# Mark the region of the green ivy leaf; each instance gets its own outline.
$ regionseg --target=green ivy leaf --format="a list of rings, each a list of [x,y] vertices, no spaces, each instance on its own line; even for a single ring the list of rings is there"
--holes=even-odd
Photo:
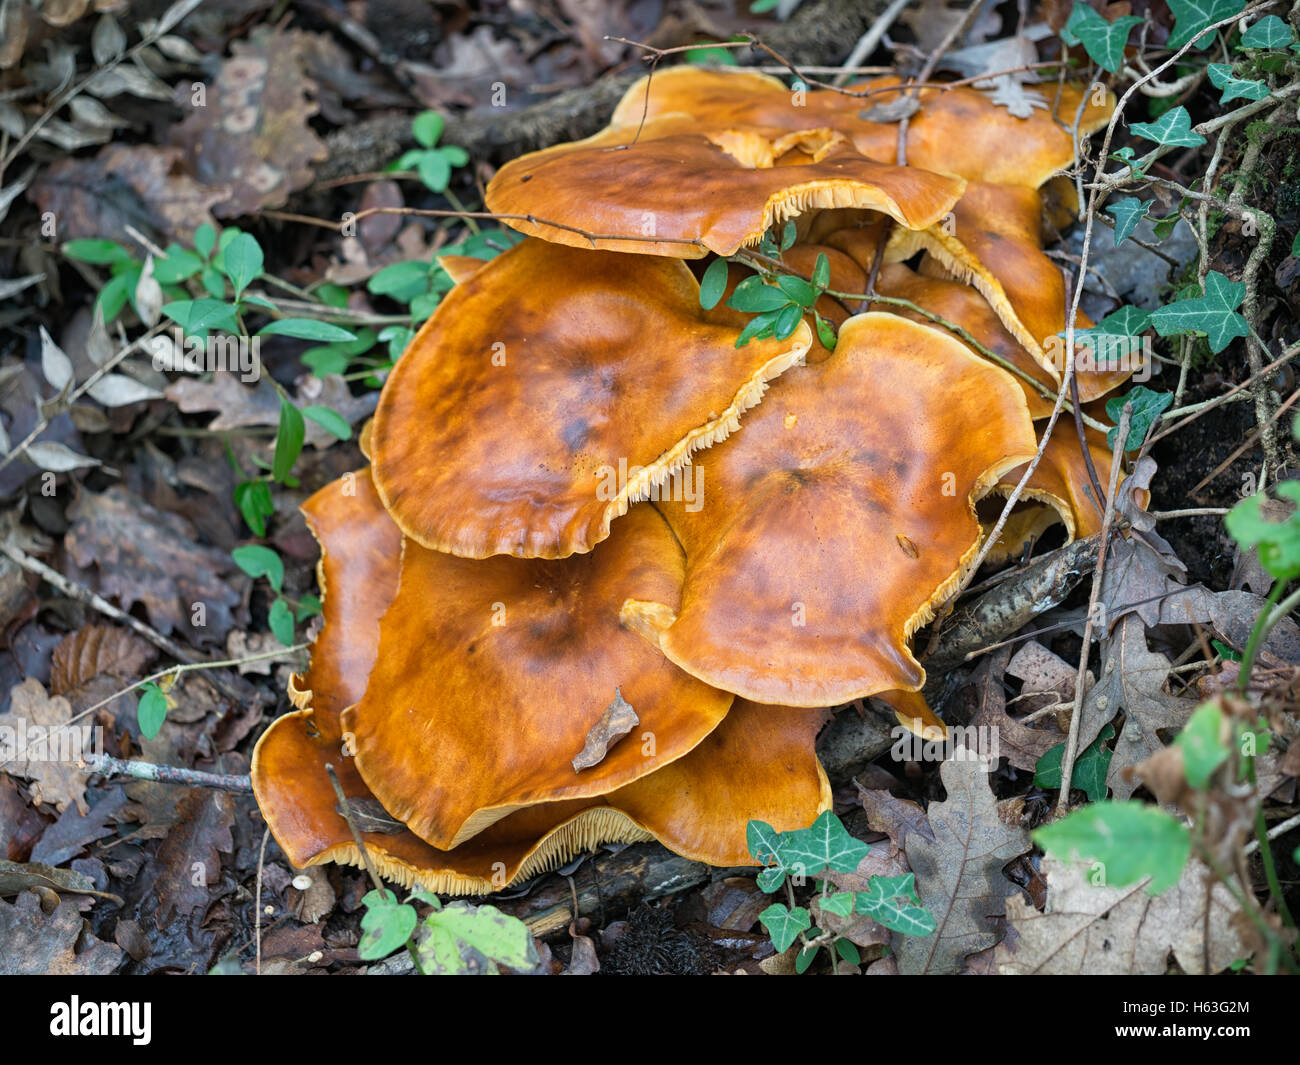
[[[1210,81],[1215,87],[1223,90],[1220,102],[1225,104],[1237,99],[1244,99],[1255,101],[1267,98],[1270,93],[1269,85],[1260,81],[1240,79],[1232,75],[1233,68],[1231,64],[1212,64],[1207,67]]]
[[[1157,392],[1138,384],[1127,395],[1106,400],[1106,411],[1111,420],[1118,423],[1125,405],[1131,402],[1134,406],[1130,416],[1129,435],[1122,450],[1130,451],[1140,447],[1151,426],[1172,403],[1174,394]],[[1117,425],[1107,433],[1108,447],[1115,450],[1118,429]]]
[[[1094,742],[1077,757],[1071,776],[1071,787],[1083,790],[1091,802],[1101,801],[1106,795],[1106,780],[1113,752],[1105,745],[1115,734],[1114,726],[1107,724]],[[1061,768],[1065,746],[1064,742],[1051,748],[1040,757],[1035,768],[1034,784],[1038,787],[1056,789],[1060,787],[1062,779]]]
[[[811,926],[811,918],[808,910],[802,907],[796,907],[792,910],[783,903],[773,903],[759,915],[759,919],[768,933],[778,953],[784,953],[795,941],[801,932],[807,931]]]
[[[278,593],[282,590],[284,568],[282,560],[274,550],[262,545],[243,545],[232,550],[232,557],[241,570],[254,579],[265,576],[273,589]]]
[[[869,917],[893,931],[920,937],[928,936],[936,930],[938,924],[930,911],[921,905],[915,890],[914,873],[895,877],[873,876],[868,882],[867,891],[857,893],[855,901],[857,912]]]
[[[699,302],[704,309],[711,310],[718,304],[725,292],[728,279],[728,261],[724,258],[719,258],[714,260],[705,271],[700,284]]]
[[[302,409],[303,416],[315,422],[340,440],[347,440],[351,438],[351,426],[345,418],[331,408],[313,405]]]
[[[836,916],[846,918],[852,914],[855,902],[854,892],[846,891],[831,894],[821,899],[820,905],[823,910]]]
[[[770,825],[762,821],[754,819],[748,822],[746,832],[748,853],[760,864],[767,865],[780,862],[779,842],[780,834]]]
[[[1285,21],[1275,15],[1267,15],[1250,26],[1242,36],[1237,46],[1238,50],[1251,49],[1280,49],[1288,47],[1293,39],[1292,31]]]
[[[294,616],[287,602],[282,598],[276,598],[271,605],[268,612],[268,626],[275,637],[283,646],[291,646],[293,642],[294,628]]]
[[[1117,73],[1122,63],[1125,44],[1133,27],[1142,23],[1142,18],[1135,16],[1124,16],[1110,22],[1081,0],[1075,0],[1073,11],[1061,34],[1062,39],[1069,45],[1082,44],[1089,57],[1103,69],[1111,73]]]
[[[1172,51],[1180,49],[1208,27],[1242,11],[1246,5],[1246,0],[1168,0],[1168,6],[1175,19],[1174,29],[1165,46]],[[1193,47],[1197,50],[1204,50],[1214,42],[1214,34],[1207,34]]]
[[[398,903],[395,895],[387,891],[372,890],[361,900],[366,909],[361,921],[362,935],[358,945],[358,953],[363,960],[376,960],[385,957],[406,944],[415,928],[418,921],[418,915],[412,906]]]
[[[1162,337],[1189,332],[1205,333],[1212,353],[1219,354],[1234,338],[1248,336],[1249,330],[1247,322],[1236,310],[1245,297],[1245,283],[1231,281],[1218,271],[1211,271],[1206,278],[1204,295],[1186,298],[1156,309],[1151,314],[1151,322]]]
[[[223,271],[232,283],[237,300],[249,284],[263,273],[263,253],[257,241],[251,234],[238,233],[223,250]]]
[[[799,867],[804,876],[814,876],[828,869],[839,872],[854,872],[871,847],[851,836],[835,814],[829,810],[822,813],[810,828],[782,833],[779,840],[780,863],[789,871]]]
[[[1174,742],[1174,746],[1181,748],[1183,755],[1184,769],[1188,785],[1197,790],[1205,790],[1214,771],[1228,759],[1230,753],[1222,738],[1223,713],[1215,703],[1206,703],[1196,709]]]
[[[155,682],[147,682],[141,686],[141,693],[137,705],[137,720],[142,736],[147,739],[152,739],[158,734],[165,719],[168,707],[166,697]]]
[[[1198,147],[1206,143],[1204,136],[1192,130],[1190,116],[1186,108],[1180,105],[1169,110],[1154,122],[1147,123],[1143,122],[1131,123],[1129,127],[1131,133],[1164,146]]]
[[[1076,338],[1083,338],[1092,335],[1112,335],[1136,337],[1150,327],[1150,312],[1130,305],[1126,305],[1105,316],[1101,321],[1092,327],[1075,331]]]
[[[1118,246],[1132,234],[1139,223],[1147,214],[1150,204],[1135,197],[1126,197],[1108,205],[1104,210],[1115,218],[1114,245]]]
[[[334,324],[307,318],[283,318],[272,321],[258,331],[257,336],[269,336],[278,335],[330,343],[349,342],[357,339],[357,335]]]
[[[1262,493],[1247,498],[1236,504],[1225,517],[1225,526],[1228,532],[1243,549],[1257,549],[1262,567],[1276,579],[1288,581],[1300,576],[1300,482],[1284,481],[1276,484],[1277,495],[1297,505],[1297,509],[1281,521],[1273,521],[1266,517],[1262,505],[1267,497]]]
[[[1106,886],[1123,887],[1149,876],[1151,880],[1146,889],[1151,894],[1162,892],[1178,882],[1190,851],[1190,835],[1184,824],[1159,808],[1136,801],[1107,801],[1087,805],[1073,812],[1061,821],[1035,830],[1031,836],[1045,851],[1066,860],[1075,858],[1102,863],[1101,880]]]

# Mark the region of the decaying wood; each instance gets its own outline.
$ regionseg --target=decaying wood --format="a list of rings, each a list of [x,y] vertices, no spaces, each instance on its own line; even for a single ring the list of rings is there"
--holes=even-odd
[[[638,65],[632,69],[610,73],[587,86],[565,91],[537,104],[504,114],[489,108],[447,118],[442,142],[464,147],[472,158],[497,162],[561,142],[589,137],[604,125],[624,92],[645,71]],[[886,6],[885,0],[808,0],[789,21],[763,28],[762,39],[767,45],[796,65],[834,65],[841,62]],[[380,170],[413,143],[409,115],[381,116],[340,129],[326,137],[330,157],[317,169],[317,179],[323,181]],[[770,63],[770,55],[744,48],[733,53],[740,63]]]

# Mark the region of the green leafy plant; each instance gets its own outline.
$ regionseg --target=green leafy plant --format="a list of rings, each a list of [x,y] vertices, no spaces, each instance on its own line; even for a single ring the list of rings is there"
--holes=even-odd
[[[286,646],[292,646],[295,624],[319,612],[321,604],[316,596],[304,596],[295,612],[283,594],[284,565],[278,554],[271,548],[261,545],[244,545],[232,550],[232,557],[241,570],[255,579],[265,577],[276,595],[268,610],[268,625],[280,643]]]
[[[391,171],[414,170],[427,188],[436,193],[446,192],[453,169],[465,165],[469,160],[468,153],[461,147],[450,145],[437,145],[445,125],[443,116],[433,111],[423,111],[412,122],[412,133],[420,147],[406,152],[387,168]]]
[[[757,886],[768,895],[785,888],[788,903],[774,902],[758,916],[778,952],[786,951],[798,940],[803,944],[795,962],[797,972],[805,972],[823,946],[831,955],[832,966],[837,956],[857,965],[857,947],[835,934],[814,928],[809,908],[797,904],[793,888],[817,877],[819,904],[824,912],[843,918],[858,913],[904,935],[927,936],[937,928],[933,916],[920,904],[912,873],[896,877],[870,876],[866,891],[837,891],[825,873],[854,873],[871,846],[852,838],[834,812],[826,811],[807,829],[779,832],[764,822],[752,819],[746,828],[749,853],[764,867],[757,877]]]
[[[497,973],[500,967],[526,972],[536,970],[540,963],[531,935],[523,922],[489,905],[474,906],[461,900],[444,905],[438,897],[421,889],[414,890],[403,903],[391,891],[373,889],[363,899],[362,936],[357,948],[362,960],[380,960],[405,947],[420,973],[427,975],[484,975]],[[430,908],[422,919],[414,904],[418,902]]]
[[[1097,739],[1077,757],[1072,771],[1071,786],[1083,790],[1090,801],[1096,802],[1106,798],[1106,780],[1113,752],[1105,744],[1115,736],[1114,726],[1107,724],[1099,734]],[[1051,748],[1040,757],[1035,768],[1034,785],[1041,788],[1060,788],[1062,780],[1061,768],[1065,747],[1063,742]]]
[[[169,705],[165,693],[155,681],[148,681],[140,685],[137,703],[137,722],[143,737],[151,740],[158,734],[164,722]]]

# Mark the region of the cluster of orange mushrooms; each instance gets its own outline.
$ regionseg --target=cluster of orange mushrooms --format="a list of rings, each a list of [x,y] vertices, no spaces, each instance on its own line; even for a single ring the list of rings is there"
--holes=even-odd
[[[807,827],[831,800],[813,745],[830,707],[876,695],[919,724],[935,721],[918,694],[926,676],[909,642],[961,586],[983,540],[976,501],[1017,483],[1061,379],[1050,341],[1066,327],[1064,278],[1042,250],[1044,191],[1114,106],[1068,85],[1043,85],[1044,107],[1019,120],[974,88],[924,89],[907,128],[905,165],[897,165],[899,124],[863,118],[863,108],[895,97],[793,90],[763,74],[678,68],[631,87],[602,133],[514,159],[488,185],[487,205],[527,238],[493,260],[441,259],[456,284],[391,372],[362,446],[372,465],[318,491],[303,508],[320,546],[324,626],[289,694],[296,707],[263,734],[252,760],[255,795],[275,837],[294,865],[362,862],[325,767],[333,764],[374,865],[391,880],[447,893],[486,894],[544,871],[599,843],[656,839],[677,853],[720,866],[749,864],[745,824],[756,817],[781,830]],[[701,307],[698,277],[713,258],[734,256],[793,218],[799,240],[781,254],[785,270],[806,276],[825,254],[832,279],[816,310],[838,328],[833,350],[808,325],[736,346],[749,317],[725,306]],[[1074,433],[1054,437],[1000,548],[1012,552],[1055,520],[1076,536],[1100,526]],[[1017,377],[914,309],[860,299],[876,266],[875,294],[905,300],[964,331],[1025,373]],[[1085,404],[1120,384],[1124,372],[1084,371],[1078,381]],[[1101,439],[1093,453],[1104,482],[1110,458]],[[728,292],[749,271],[732,263]]]

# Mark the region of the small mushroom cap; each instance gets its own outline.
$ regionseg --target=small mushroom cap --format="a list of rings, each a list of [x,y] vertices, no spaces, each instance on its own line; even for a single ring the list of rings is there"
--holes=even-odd
[[[452,850],[439,850],[406,830],[362,831],[368,853],[383,877],[409,887],[417,884],[439,893],[485,894],[531,878],[603,843],[656,839],[679,855],[718,866],[751,865],[746,839],[747,820],[758,817],[780,831],[805,827],[832,804],[829,784],[814,752],[814,741],[826,715],[811,709],[765,706],[738,700],[726,719],[694,751],[654,773],[602,797],[543,804],[514,812]],[[299,868],[331,861],[357,866],[363,865],[324,769],[326,762],[334,764],[349,800],[374,799],[346,759],[311,734],[310,711],[297,711],[277,719],[255,748],[253,778],[261,809],[287,858]]]
[[[487,186],[487,208],[501,215],[529,216],[502,221],[523,233],[576,247],[693,258],[712,252],[727,256],[756,241],[773,225],[818,208],[867,208],[887,214],[908,229],[923,229],[945,216],[965,185],[959,178],[875,162],[860,154],[842,134],[825,129],[770,130],[748,126],[736,129],[704,126],[691,115],[666,115],[637,129],[611,128],[585,140],[537,151],[504,165]]]
[[[1064,525],[1070,538],[1086,537],[1100,531],[1103,514],[1102,506],[1094,498],[1094,492],[1075,428],[1068,416],[1063,415],[1054,429],[1039,463],[1021,496],[1040,501],[1051,507]],[[1103,490],[1108,486],[1111,468],[1111,455],[1104,434],[1086,427],[1085,434],[1095,469]],[[995,489],[1001,495],[1008,495],[1024,474],[1024,465],[1005,472]]]
[[[694,748],[724,718],[732,698],[675,668],[649,643],[620,623],[620,608],[628,597],[674,612],[679,605],[686,558],[662,517],[650,506],[632,509],[597,552],[557,561],[525,560],[502,556],[470,561],[405,542],[399,590],[380,623],[379,655],[362,699],[343,714],[344,727],[355,734],[357,769],[384,807],[421,837],[439,848],[455,847],[519,807],[601,795],[661,768]],[[615,697],[618,689],[640,718],[631,735],[613,745],[600,763],[577,772],[570,763]]]
[[[742,413],[761,399],[768,381],[799,360],[812,342],[805,322],[785,341],[769,339],[734,348],[746,318],[724,308],[701,309],[698,284],[682,260],[580,250],[528,239],[481,268],[451,290],[393,369],[381,395],[371,435],[375,480],[386,507],[404,534],[425,547],[475,559],[497,554],[554,559],[592,550],[635,499],[654,497],[697,448],[707,447],[737,428]]]
[[[734,438],[704,453],[696,462],[705,480],[705,504],[691,513],[682,503],[660,502],[687,554],[686,582],[675,618],[625,603],[623,616],[658,633],[667,657],[706,682],[756,701],[797,706],[830,706],[895,688],[918,690],[925,678],[906,641],[954,590],[978,547],[980,532],[972,504],[1006,471],[1034,454],[1034,435],[1022,392],[1010,377],[943,332],[888,314],[858,314],[843,325],[834,354],[824,362],[791,370]]]
[[[991,94],[969,87],[921,90],[919,111],[908,120],[907,165],[981,181],[1036,188],[1075,160],[1074,120],[1078,114],[1080,139],[1105,126],[1116,104],[1113,93],[1067,84],[1044,83],[1029,87],[1047,103],[1022,120],[994,102]],[[742,128],[757,125],[785,129],[825,126],[845,132],[864,156],[883,162],[896,162],[898,123],[874,121],[861,116],[872,108],[896,101],[899,94],[883,91],[901,83],[895,75],[872,79],[849,87],[853,91],[872,90],[871,96],[850,96],[831,90],[813,90],[797,94],[778,79],[748,71],[725,72],[679,67],[656,72],[632,85],[616,109],[610,125],[635,128],[645,114],[648,121],[676,112],[692,113],[702,123]]]

